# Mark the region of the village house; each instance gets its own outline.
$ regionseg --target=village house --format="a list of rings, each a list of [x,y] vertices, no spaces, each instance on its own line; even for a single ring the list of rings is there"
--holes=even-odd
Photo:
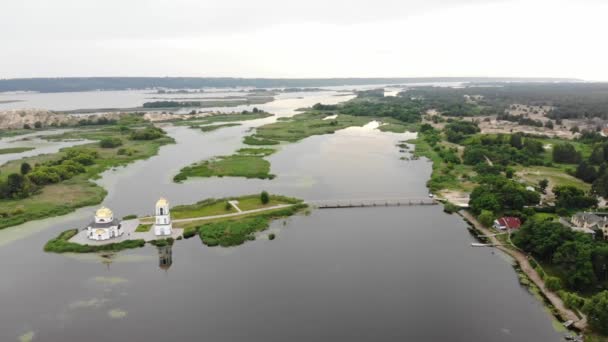
[[[573,225],[572,230],[579,231],[585,233],[591,234],[595,236],[597,232],[601,232],[604,238],[608,240],[608,217],[602,217],[593,213],[583,212],[579,212],[572,216],[571,221]]]
[[[519,218],[515,217],[502,217],[494,221],[494,228],[498,229],[499,230],[505,230],[507,229],[512,230],[519,229],[521,225],[521,221]]]

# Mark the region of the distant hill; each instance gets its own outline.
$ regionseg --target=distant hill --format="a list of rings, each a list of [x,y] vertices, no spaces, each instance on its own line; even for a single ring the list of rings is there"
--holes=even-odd
[[[0,92],[16,91],[53,92],[67,92],[105,90],[116,90],[162,88],[181,89],[185,88],[194,89],[209,87],[249,87],[268,88],[301,87],[346,86],[350,85],[381,84],[421,83],[434,82],[556,82],[579,81],[574,79],[542,78],[489,78],[455,77],[409,78],[353,78],[281,79],[259,78],[209,78],[187,77],[93,77],[86,78],[81,77],[73,78],[46,78],[0,79]]]

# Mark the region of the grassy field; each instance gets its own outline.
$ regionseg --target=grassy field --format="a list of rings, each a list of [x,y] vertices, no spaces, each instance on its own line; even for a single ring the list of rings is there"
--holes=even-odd
[[[282,204],[296,204],[301,202],[300,200],[271,194],[269,203],[263,204],[260,199],[260,195],[249,195],[234,198],[214,199],[209,199],[190,205],[177,206],[171,209],[172,219],[184,219],[227,214],[238,212],[232,207],[228,208],[226,203],[231,200],[235,200],[239,202],[238,207],[244,211],[263,208],[270,207]]]
[[[358,117],[347,115],[338,115],[336,119],[323,120],[328,114],[312,112],[299,114],[292,117],[259,127],[254,137],[260,139],[274,141],[281,141],[294,142],[314,135],[331,134],[338,130],[353,126],[362,126],[373,120],[368,117]]]
[[[517,175],[531,185],[537,185],[543,179],[547,179],[554,186],[575,186],[588,192],[591,188],[591,184],[586,183],[581,180],[570,175],[564,172],[562,169],[554,167],[534,166],[527,167],[519,166],[516,169]]]
[[[35,149],[32,147],[15,147],[11,148],[8,148],[0,149],[0,155],[5,154],[9,154],[20,153],[32,150]]]
[[[213,159],[204,161],[184,168],[174,177],[174,182],[180,182],[190,177],[222,177],[226,176],[231,177],[260,178],[258,179],[271,179],[275,177],[270,172],[270,163],[266,160],[259,156],[241,155],[238,154],[229,156],[217,157]]]
[[[270,163],[263,158],[277,151],[275,149],[267,148],[241,148],[236,154],[229,156],[223,156],[204,161],[182,168],[178,174],[174,177],[174,182],[181,182],[191,177],[225,177],[223,176],[267,179],[273,179],[274,175],[270,174]]]
[[[145,159],[157,154],[160,146],[173,142],[173,138],[165,137],[156,140],[136,141],[127,139],[127,135],[114,128],[106,128],[102,129],[85,129],[49,137],[49,139],[59,140],[64,139],[79,139],[100,140],[107,137],[120,138],[123,142],[122,146],[115,148],[101,148],[98,142],[63,149],[57,153],[24,158],[8,162],[0,167],[0,179],[5,180],[10,173],[18,173],[23,162],[27,162],[32,165],[61,159],[70,149],[81,149],[94,150],[98,156],[92,165],[86,167],[86,171],[60,183],[43,186],[38,192],[24,199],[0,200],[0,228],[21,224],[28,221],[67,214],[78,208],[97,204],[102,202],[106,194],[105,190],[89,180],[99,177],[100,173],[111,168],[128,164],[136,160]]]

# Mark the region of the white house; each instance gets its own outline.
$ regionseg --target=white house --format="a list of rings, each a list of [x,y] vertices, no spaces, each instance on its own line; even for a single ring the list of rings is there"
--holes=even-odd
[[[87,235],[89,239],[98,241],[105,240],[120,236],[124,233],[122,229],[120,221],[113,216],[113,212],[109,209],[105,207],[101,207],[101,208],[97,210],[93,222],[91,222],[87,228]]]
[[[172,224],[169,207],[169,202],[165,198],[161,198],[156,202],[155,214],[156,218],[154,228],[154,232],[156,236],[166,236],[172,234]]]

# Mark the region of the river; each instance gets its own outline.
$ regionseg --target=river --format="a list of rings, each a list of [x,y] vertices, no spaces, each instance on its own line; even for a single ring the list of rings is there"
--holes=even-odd
[[[464,222],[457,216],[445,214],[439,206],[322,210],[274,222],[269,230],[278,236],[270,242],[262,232],[257,240],[235,248],[207,248],[196,238],[176,242],[170,250],[149,246],[104,258],[94,255],[57,255],[42,252],[44,243],[65,229],[85,226],[96,208],[82,208],[73,214],[29,223],[0,231],[0,259],[5,274],[0,279],[0,341],[17,341],[19,337],[33,337],[34,341],[244,341],[402,341],[558,341],[561,335],[552,328],[552,318],[539,302],[521,286],[511,265],[503,255],[487,249],[470,247],[471,237]],[[241,125],[206,133],[185,127],[164,127],[177,143],[162,147],[155,157],[104,173],[98,182],[110,191],[104,203],[119,216],[150,213],[157,198],[163,194],[173,205],[190,203],[205,198],[257,193],[263,190],[310,200],[358,198],[424,197],[432,165],[426,160],[405,161],[395,144],[409,135],[378,132],[372,126],[344,129],[332,135],[316,136],[286,146],[270,158],[275,180],[250,180],[234,178],[196,179],[177,185],[170,180],[181,167],[208,157],[229,154],[241,146],[242,136],[251,128],[277,119],[269,118],[245,122]],[[295,109],[319,102],[332,103],[349,99],[329,93],[314,93],[282,98],[261,107],[281,116],[293,115]],[[171,267],[159,267],[161,261]]]

